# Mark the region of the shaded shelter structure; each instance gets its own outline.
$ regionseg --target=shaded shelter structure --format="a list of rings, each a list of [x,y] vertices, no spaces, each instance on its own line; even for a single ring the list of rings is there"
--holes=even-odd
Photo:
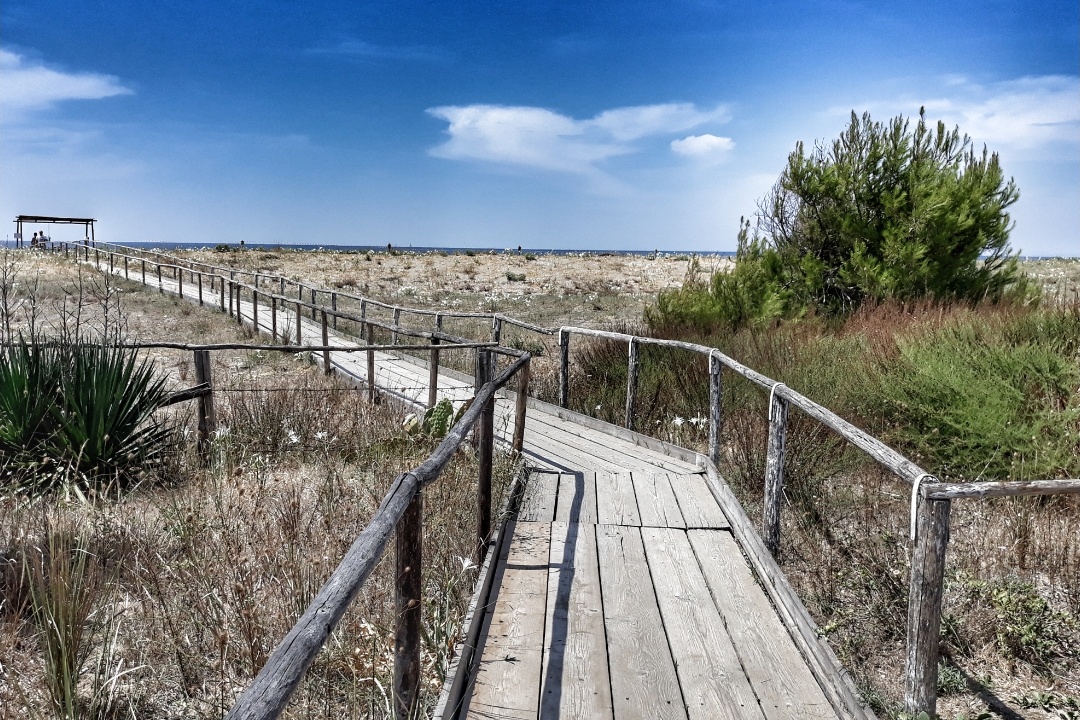
[[[24,247],[23,224],[66,224],[83,225],[85,229],[85,239],[88,244],[95,244],[94,225],[96,220],[92,218],[76,218],[45,216],[19,215],[15,218],[16,228],[15,239],[17,247]]]

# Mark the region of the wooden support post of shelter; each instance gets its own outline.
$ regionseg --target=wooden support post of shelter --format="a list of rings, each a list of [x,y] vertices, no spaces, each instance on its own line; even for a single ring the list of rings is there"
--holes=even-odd
[[[333,370],[330,358],[330,351],[327,349],[329,345],[329,336],[328,315],[326,309],[321,309],[321,333],[322,343],[324,348],[322,352],[323,362],[324,374],[328,376],[332,374]]]
[[[484,407],[477,423],[478,464],[476,554],[477,565],[483,563],[491,527],[491,488],[493,457],[494,419],[494,396]],[[492,379],[494,372],[493,353],[484,349],[477,349],[476,356],[475,388],[477,392]]]
[[[629,341],[628,360],[628,370],[624,422],[626,428],[634,431],[634,414],[639,372],[639,342],[637,338],[633,338]]]
[[[710,353],[709,360],[710,395],[709,418],[709,457],[713,464],[720,468],[721,452],[722,420],[722,398],[723,394],[722,379],[722,362],[717,355]]]
[[[568,408],[569,392],[569,340],[570,334],[561,328],[558,333],[558,342],[560,355],[559,376],[559,405],[563,408]]]
[[[531,357],[518,372],[518,382],[515,413],[515,422],[512,443],[512,452],[519,454],[523,451],[523,446],[528,396],[528,388],[531,377]]]
[[[938,674],[940,630],[946,550],[949,539],[951,500],[931,500],[921,495],[917,484],[914,489],[915,532],[910,584],[907,635],[907,653],[904,702],[905,710],[913,715],[924,711],[931,717],[936,717],[936,686]]]
[[[210,438],[216,427],[216,415],[213,396],[212,392],[199,398],[197,435],[198,441],[198,451],[203,460],[207,458]],[[206,350],[195,350],[194,355],[194,369],[197,384],[206,383],[213,387],[211,368],[210,353]]]
[[[395,720],[406,720],[414,716],[419,697],[421,661],[420,657],[422,592],[422,491],[418,486],[396,527],[395,548],[395,604],[396,626],[395,630],[393,699]]]
[[[769,430],[765,476],[765,490],[762,537],[766,547],[775,559],[779,557],[780,541],[780,524],[783,495],[783,473],[786,438],[786,424],[788,408],[788,401],[776,394],[775,385],[769,399]]]

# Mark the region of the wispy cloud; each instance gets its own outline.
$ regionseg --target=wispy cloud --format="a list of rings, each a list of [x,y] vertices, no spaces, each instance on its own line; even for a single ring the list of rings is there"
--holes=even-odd
[[[736,145],[731,138],[718,136],[711,134],[703,134],[701,135],[693,135],[680,139],[673,140],[670,144],[672,152],[687,157],[710,162],[718,162],[728,157]]]
[[[433,156],[450,159],[479,161],[587,176],[597,180],[609,180],[599,166],[605,159],[637,152],[640,148],[635,142],[647,138],[679,133],[704,124],[724,122],[730,117],[725,107],[703,111],[688,102],[617,108],[604,111],[589,119],[577,119],[543,108],[523,106],[473,105],[428,108],[429,114],[448,123],[449,140],[429,151]]]
[[[306,52],[316,55],[347,57],[353,58],[403,60],[427,62],[437,62],[444,61],[447,57],[445,51],[438,48],[425,46],[383,45],[371,43],[360,39],[348,37],[332,44],[311,48]]]
[[[0,99],[0,117],[9,118],[31,111],[47,108],[65,100],[92,100],[130,94],[134,92],[114,76],[87,72],[68,72],[47,67],[42,64],[29,61],[21,55],[7,50],[0,50],[0,85],[3,89]]]
[[[912,108],[926,107],[928,119],[944,121],[947,126],[957,126],[979,144],[984,143],[993,149],[1007,147],[1022,150],[1031,150],[1061,143],[1074,145],[1080,142],[1080,76],[1035,76],[987,84],[975,83],[964,77],[954,75],[943,78],[944,89],[918,96],[908,96],[888,101],[877,100],[863,103],[855,108],[859,111],[866,110],[883,119],[899,112],[914,114]],[[829,112],[841,114],[849,112],[850,108],[835,107]]]

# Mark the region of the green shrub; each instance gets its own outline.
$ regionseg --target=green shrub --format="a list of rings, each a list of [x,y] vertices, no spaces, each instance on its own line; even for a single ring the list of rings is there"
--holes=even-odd
[[[169,396],[164,379],[158,377],[149,361],[139,360],[135,349],[78,342],[46,346],[17,342],[0,355],[0,459],[3,463],[0,481],[22,486],[34,492],[47,492],[69,482],[79,490],[111,482],[122,489],[162,463],[170,438],[169,427],[153,415]]]
[[[923,335],[897,340],[898,355],[881,363],[863,401],[869,413],[878,407],[887,437],[936,471],[957,479],[1021,479],[1075,476],[1080,470],[1080,444],[1076,440],[1080,424],[1080,407],[1074,393],[1080,378],[1076,355],[1080,326],[1076,313],[1041,311],[998,323],[976,316]]]
[[[526,277],[525,273],[517,273],[510,271],[506,271],[506,279],[511,282],[521,282],[525,281]]]
[[[882,124],[852,113],[849,128],[829,146],[818,144],[808,153],[799,142],[774,188],[761,202],[752,238],[748,221],[741,222],[735,267],[730,273],[717,272],[707,288],[700,284],[662,295],[649,322],[665,324],[707,323],[701,328],[740,327],[756,320],[799,317],[809,312],[829,316],[846,315],[866,300],[933,298],[937,300],[1030,300],[1035,294],[1009,247],[1010,218],[1007,210],[1020,196],[1012,179],[1006,182],[996,154],[975,152],[968,137],[939,123],[931,130],[922,111],[913,130],[902,115]]]

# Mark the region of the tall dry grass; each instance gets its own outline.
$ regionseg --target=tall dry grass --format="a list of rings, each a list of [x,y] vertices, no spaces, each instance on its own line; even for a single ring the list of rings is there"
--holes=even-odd
[[[421,462],[434,448],[434,440],[405,434],[401,407],[367,404],[364,393],[291,358],[281,359],[266,353],[236,353],[213,358],[220,423],[206,464],[195,454],[192,408],[172,407],[173,422],[189,432],[175,445],[165,471],[117,499],[36,497],[0,491],[0,717],[165,718],[221,716],[263,664],[368,521],[395,476]],[[476,459],[467,447],[424,495],[424,626],[422,707],[429,708],[437,698],[475,578],[474,553]],[[377,568],[316,661],[285,715],[292,718],[389,716],[394,615],[392,550]],[[177,306],[166,300],[135,294],[124,284],[114,319],[145,329],[174,323]],[[237,332],[212,311],[186,308],[185,321],[204,325],[210,334]],[[517,469],[502,456],[496,466],[496,503]],[[188,385],[186,362],[157,355],[173,380]],[[72,276],[64,276],[46,292],[56,299],[66,298]],[[42,310],[46,325],[59,317],[52,303]]]

